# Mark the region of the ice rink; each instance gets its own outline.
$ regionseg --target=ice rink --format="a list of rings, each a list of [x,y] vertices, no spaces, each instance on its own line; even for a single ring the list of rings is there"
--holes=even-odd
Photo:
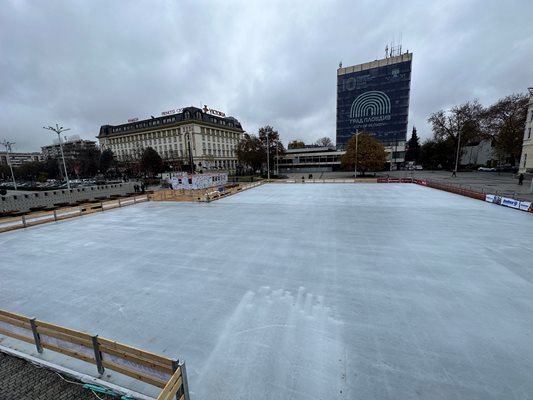
[[[443,399],[533,399],[533,215],[412,184],[269,184],[208,204],[148,203],[0,235],[0,308],[89,332],[186,361],[191,395],[194,400],[339,399]],[[5,340],[3,345],[18,346],[14,340]],[[68,367],[69,359],[56,357]],[[45,357],[55,359],[49,350]]]

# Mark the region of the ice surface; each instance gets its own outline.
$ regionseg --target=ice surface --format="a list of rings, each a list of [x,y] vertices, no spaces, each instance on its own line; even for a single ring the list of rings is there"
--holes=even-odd
[[[410,184],[308,184],[280,185],[270,184],[208,204],[148,203],[0,235],[0,308],[94,333],[151,351],[186,360],[192,399],[462,399],[533,399],[533,250],[531,244],[533,215]]]

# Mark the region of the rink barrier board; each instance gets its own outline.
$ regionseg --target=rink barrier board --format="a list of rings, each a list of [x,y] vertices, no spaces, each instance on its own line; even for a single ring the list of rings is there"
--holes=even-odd
[[[85,203],[73,206],[62,207],[54,210],[31,212],[20,216],[0,218],[0,233],[42,224],[51,222],[55,222],[85,215],[88,215],[135,204],[148,201],[148,195],[141,195],[139,196],[121,198],[97,202]]]
[[[174,397],[185,400],[189,400],[188,389],[185,368],[185,363],[147,351],[95,335],[32,318],[0,309],[0,334],[36,345],[38,353],[42,353],[44,349],[51,350],[76,359],[95,364],[99,374],[103,374],[106,368],[162,389],[159,399],[166,400]]]

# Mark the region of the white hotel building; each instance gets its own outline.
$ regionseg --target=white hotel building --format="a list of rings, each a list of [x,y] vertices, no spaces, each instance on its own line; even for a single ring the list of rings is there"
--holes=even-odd
[[[178,163],[182,166],[190,165],[191,157],[196,171],[217,170],[235,171],[237,165],[236,148],[244,133],[241,125],[238,120],[232,117],[226,117],[224,113],[208,109],[206,105],[203,109],[191,107],[163,112],[161,117],[154,117],[144,120],[131,119],[128,123],[120,125],[102,125],[98,138],[102,150],[111,148],[117,160],[124,161],[137,159],[145,148],[152,147],[166,161],[172,163]]]

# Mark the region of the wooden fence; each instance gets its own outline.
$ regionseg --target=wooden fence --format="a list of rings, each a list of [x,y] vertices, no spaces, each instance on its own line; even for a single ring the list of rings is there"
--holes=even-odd
[[[12,337],[35,345],[40,354],[44,348],[96,365],[99,374],[103,374],[106,368],[163,389],[157,400],[169,400],[174,397],[180,400],[189,400],[188,386],[185,367],[185,363],[98,336],[53,324],[0,309],[0,334]]]
[[[148,195],[137,196],[120,198],[97,202],[90,202],[72,206],[67,206],[52,210],[34,212],[14,217],[0,218],[0,233],[42,224],[99,212],[101,212],[142,202],[148,201]]]
[[[180,189],[174,190],[170,189],[160,190],[150,195],[150,201],[174,201],[197,202],[209,202],[246,190],[262,185],[264,182],[255,182],[248,184],[230,184],[226,186],[224,191],[220,192],[214,187],[203,189],[190,190]]]

